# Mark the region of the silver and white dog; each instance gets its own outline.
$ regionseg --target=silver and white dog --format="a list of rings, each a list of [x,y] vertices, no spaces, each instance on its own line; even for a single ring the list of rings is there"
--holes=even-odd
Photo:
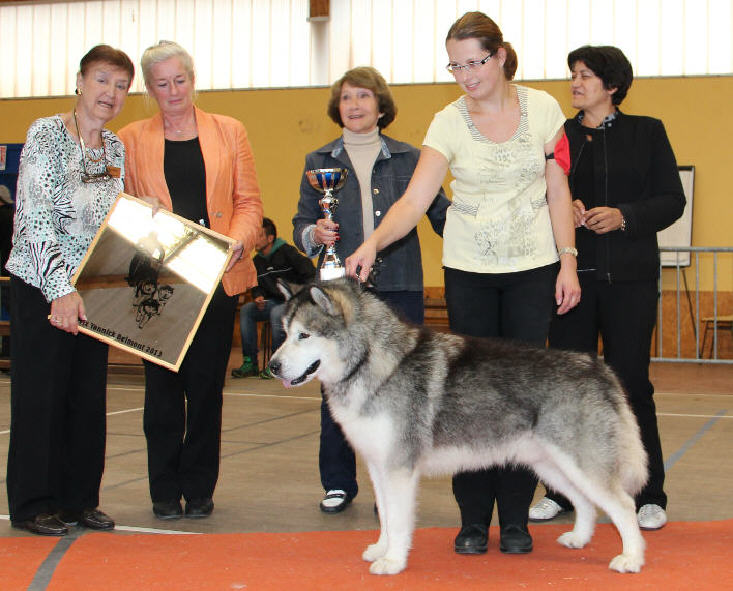
[[[544,482],[571,499],[576,511],[575,527],[558,538],[559,543],[569,548],[583,548],[591,539],[594,530],[596,505],[610,517],[622,537],[623,552],[611,560],[609,568],[621,572],[638,572],[644,563],[644,541],[639,529],[632,496],[639,491],[647,479],[647,459],[636,422],[618,380],[603,362],[586,355],[524,346],[500,340],[466,338],[405,324],[384,303],[349,279],[309,285],[294,294],[283,288],[289,300],[283,322],[288,337],[270,360],[270,370],[288,386],[300,385],[316,377],[321,381],[331,412],[355,450],[365,459],[372,480],[381,523],[379,540],[365,549],[363,559],[371,562],[370,571],[375,574],[395,574],[405,569],[414,526],[417,486],[421,474],[449,474],[496,465],[515,464],[530,466]]]

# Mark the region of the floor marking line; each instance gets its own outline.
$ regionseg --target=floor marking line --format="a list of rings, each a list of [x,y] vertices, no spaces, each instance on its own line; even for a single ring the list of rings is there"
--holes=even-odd
[[[114,529],[108,533],[113,533],[119,531],[142,533],[171,534],[186,534],[203,535],[205,532],[199,532],[176,530],[171,530],[156,528],[129,526],[125,526],[117,524]],[[64,536],[58,540],[69,539],[70,536],[75,539],[79,538],[83,533],[91,531],[87,529],[79,527],[71,527],[69,536]],[[6,514],[0,514],[0,520],[8,521],[11,518]]]
[[[691,448],[717,423],[719,419],[724,417],[727,412],[728,411],[724,409],[717,412],[716,416],[707,421],[699,430],[678,449],[675,453],[668,457],[664,464],[665,472],[669,471],[672,466]]]
[[[45,591],[50,583],[56,569],[66,553],[73,543],[82,535],[81,531],[72,531],[68,535],[61,538],[38,567],[33,579],[29,585],[26,591]]]
[[[714,418],[733,419],[733,415],[721,414],[712,415],[696,414],[674,413],[659,413],[658,411],[657,416],[675,417],[696,418]],[[727,413],[727,410],[723,410],[718,412]]]
[[[106,413],[108,417],[109,416],[117,415],[122,414],[133,412],[142,411],[144,407],[136,407],[138,408],[133,408],[116,411],[111,411]]]
[[[151,528],[130,526],[121,526],[117,525],[114,531],[122,531],[138,533],[149,533],[167,535],[185,535],[189,534],[194,535],[203,535],[203,532],[193,532],[177,530],[167,530],[155,528]]]

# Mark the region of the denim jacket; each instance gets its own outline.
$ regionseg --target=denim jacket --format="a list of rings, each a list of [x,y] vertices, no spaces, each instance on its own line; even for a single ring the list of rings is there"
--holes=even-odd
[[[293,219],[295,244],[308,256],[314,256],[320,252],[319,267],[323,256],[323,247],[314,245],[310,237],[311,228],[322,215],[318,202],[323,194],[312,188],[305,176],[305,170],[324,168],[345,168],[349,171],[345,185],[334,195],[340,202],[333,215],[334,220],[339,226],[340,239],[336,244],[336,251],[343,263],[364,241],[362,218],[361,192],[356,174],[343,143],[343,138],[339,138],[307,155],[301,182],[298,210]],[[392,204],[402,196],[406,189],[416,166],[420,152],[417,148],[381,134],[382,148],[374,165],[372,176],[372,189],[374,228],[378,226]],[[375,286],[378,291],[423,291],[423,283],[421,256],[417,228],[379,253],[382,262],[376,267]],[[442,236],[446,213],[450,203],[441,188],[427,212],[428,217],[435,232]]]

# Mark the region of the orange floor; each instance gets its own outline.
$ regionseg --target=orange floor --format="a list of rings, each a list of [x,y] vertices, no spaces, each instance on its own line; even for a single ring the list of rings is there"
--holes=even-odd
[[[504,556],[497,551],[498,530],[492,527],[489,553],[482,556],[459,556],[452,551],[453,529],[433,528],[417,530],[407,571],[395,576],[370,576],[367,563],[359,558],[364,547],[375,540],[375,531],[185,535],[86,533],[75,540],[56,567],[47,589],[58,591],[110,590],[121,591],[175,590],[179,591],[238,590],[286,590],[407,589],[432,590],[461,589],[601,589],[648,590],[733,589],[731,553],[733,546],[733,520],[710,522],[674,522],[658,532],[646,532],[647,563],[640,574],[618,574],[607,569],[608,562],[620,549],[620,541],[611,524],[600,524],[592,541],[584,550],[567,550],[553,540],[568,527],[562,524],[533,527],[535,551],[525,556]],[[44,560],[57,540],[33,538],[0,539],[0,587],[5,591],[28,589],[36,567]]]

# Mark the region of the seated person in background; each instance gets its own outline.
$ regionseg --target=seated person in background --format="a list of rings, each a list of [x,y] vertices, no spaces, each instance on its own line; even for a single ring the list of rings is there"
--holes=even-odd
[[[242,365],[232,371],[232,376],[236,378],[258,375],[257,321],[270,320],[272,339],[271,347],[273,352],[281,345],[285,338],[281,320],[284,309],[284,300],[276,284],[277,279],[281,278],[288,283],[303,284],[315,278],[315,269],[310,259],[301,254],[296,248],[277,236],[276,228],[272,220],[265,217],[256,244],[257,252],[253,259],[257,272],[258,285],[252,288],[252,301],[243,305],[240,311],[240,326],[243,360]],[[267,379],[272,377],[267,368],[263,368],[260,377]]]

